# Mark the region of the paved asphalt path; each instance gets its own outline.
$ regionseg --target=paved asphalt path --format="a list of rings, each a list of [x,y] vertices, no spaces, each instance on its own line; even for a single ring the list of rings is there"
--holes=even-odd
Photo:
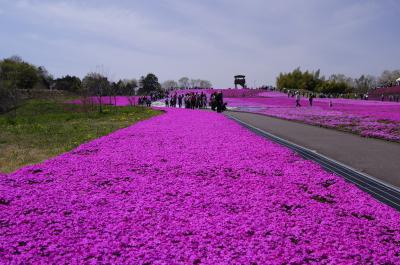
[[[241,112],[226,111],[228,114],[240,120],[260,129],[284,139],[315,151],[369,175],[400,188],[400,144],[372,138],[361,137],[353,134],[300,123],[271,117],[260,114]]]

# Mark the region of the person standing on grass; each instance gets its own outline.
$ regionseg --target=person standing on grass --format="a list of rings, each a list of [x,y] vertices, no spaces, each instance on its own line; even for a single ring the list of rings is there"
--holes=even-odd
[[[299,92],[297,92],[296,97],[296,107],[301,107],[300,100],[301,100],[301,96]]]

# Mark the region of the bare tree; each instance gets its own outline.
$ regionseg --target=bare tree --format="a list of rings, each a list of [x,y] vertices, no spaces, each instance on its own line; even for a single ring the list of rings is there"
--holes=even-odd
[[[371,75],[361,75],[359,78],[354,80],[355,84],[355,86],[354,88],[356,93],[364,94],[366,93],[377,86],[377,78]]]
[[[190,79],[186,77],[181,77],[183,78],[179,79],[178,84],[180,88],[211,88],[212,86],[211,82],[207,80],[199,79]]]
[[[188,88],[190,85],[189,78],[187,77],[183,77],[179,79],[178,82],[180,88]]]
[[[173,89],[175,89],[179,87],[177,82],[173,80],[167,80],[163,82],[162,85],[161,85],[164,90]]]
[[[134,97],[136,90],[137,86],[138,88],[138,83],[136,79],[125,79],[121,82],[123,83],[125,89],[125,93],[128,97],[128,101],[130,105],[130,106],[134,106],[136,102],[135,101],[135,97]]]
[[[97,102],[99,107],[99,113],[103,112],[102,103],[102,98],[105,93],[110,85],[108,79],[104,76],[98,73],[93,72],[88,74],[87,74],[82,81],[82,83],[83,87],[87,90],[90,96],[94,96],[97,98]]]
[[[200,88],[211,88],[212,86],[211,82],[207,80],[200,80],[199,85]]]
[[[400,70],[395,70],[391,71],[389,70],[385,70],[385,72],[384,70],[379,78],[379,82],[378,80],[379,85],[384,86],[390,86],[396,83],[396,79],[400,77]]]
[[[202,80],[198,79],[191,79],[190,82],[191,88],[195,88],[199,87],[200,81]]]
[[[334,81],[338,83],[345,83],[350,87],[354,87],[355,85],[355,80],[351,77],[349,77],[343,74],[332,74],[329,78],[330,81]]]

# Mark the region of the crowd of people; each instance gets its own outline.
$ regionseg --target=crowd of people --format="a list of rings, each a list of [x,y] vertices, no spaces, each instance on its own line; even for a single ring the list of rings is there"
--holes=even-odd
[[[176,107],[180,108],[184,107],[190,109],[204,109],[209,105],[213,111],[221,112],[225,110],[227,103],[224,103],[223,96],[222,92],[216,92],[212,93],[208,100],[207,94],[203,93],[204,92],[198,93],[192,92],[184,94],[177,94],[176,92],[170,95],[165,98],[165,107]]]
[[[190,92],[192,93],[181,94],[173,93],[175,94],[166,97],[165,99],[165,103],[166,107],[177,107],[181,108],[183,107],[191,109],[197,109],[206,108],[207,106],[207,97],[205,93],[201,92],[202,93],[198,93]]]
[[[151,96],[142,96],[138,98],[138,104],[142,106],[146,106],[149,107],[151,106],[152,98]]]

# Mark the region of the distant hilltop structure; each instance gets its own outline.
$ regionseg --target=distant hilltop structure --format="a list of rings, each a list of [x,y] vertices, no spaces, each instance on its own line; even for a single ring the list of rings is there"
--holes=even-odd
[[[235,75],[234,78],[235,89],[237,89],[237,85],[239,85],[243,88],[247,88],[246,86],[245,75]]]

